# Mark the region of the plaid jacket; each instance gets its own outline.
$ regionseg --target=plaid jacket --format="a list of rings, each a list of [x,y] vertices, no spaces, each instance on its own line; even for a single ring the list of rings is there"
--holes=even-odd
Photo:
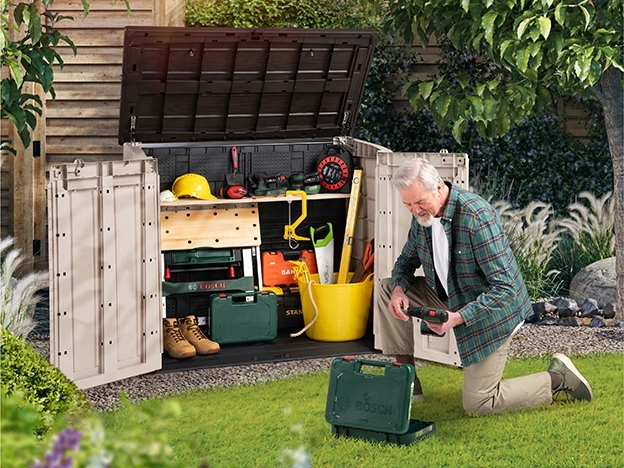
[[[511,335],[515,327],[525,319],[531,308],[529,297],[515,258],[504,235],[501,221],[495,209],[480,197],[457,186],[447,184],[451,188],[448,203],[441,221],[446,233],[449,245],[448,302],[449,310],[460,313],[465,323],[454,328],[463,367],[478,363],[500,347]],[[398,285],[405,291],[413,284],[415,270],[422,265],[428,287],[436,291],[432,244],[432,229],[420,226],[413,216],[411,226],[406,243],[392,270],[391,283],[392,290]]]

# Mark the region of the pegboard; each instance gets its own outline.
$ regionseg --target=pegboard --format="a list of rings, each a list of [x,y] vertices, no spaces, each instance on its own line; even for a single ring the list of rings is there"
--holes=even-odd
[[[166,211],[161,211],[160,217],[161,223],[161,250],[181,250],[204,247],[221,248],[248,246],[260,246],[261,240],[258,206],[254,205],[226,205],[204,206],[199,209],[191,209],[192,205],[181,206],[177,209],[171,207]]]

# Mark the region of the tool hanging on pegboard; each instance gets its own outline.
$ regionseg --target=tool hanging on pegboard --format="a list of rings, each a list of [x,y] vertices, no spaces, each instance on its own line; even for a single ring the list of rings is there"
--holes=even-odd
[[[317,161],[317,171],[320,176],[320,183],[322,191],[326,192],[349,193],[351,189],[350,182],[353,176],[353,165],[351,153],[341,146],[337,145],[331,145],[326,150],[324,154],[320,155]]]

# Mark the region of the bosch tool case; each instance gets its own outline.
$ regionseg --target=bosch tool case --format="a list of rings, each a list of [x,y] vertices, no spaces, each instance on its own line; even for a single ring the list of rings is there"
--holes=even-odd
[[[277,337],[277,299],[275,293],[264,291],[262,292],[240,293],[223,293],[212,295],[210,302],[210,335],[212,340],[222,344],[243,343],[265,341],[271,341]]]
[[[330,377],[325,415],[326,421],[332,425],[332,433],[352,437],[406,444],[419,440],[435,432],[435,423],[410,419],[411,402],[415,372],[413,365],[372,360],[362,360],[350,357],[334,359],[331,366]]]

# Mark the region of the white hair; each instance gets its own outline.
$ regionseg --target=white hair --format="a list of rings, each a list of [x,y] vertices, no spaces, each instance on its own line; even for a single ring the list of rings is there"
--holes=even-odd
[[[422,158],[415,158],[404,162],[398,169],[393,176],[392,184],[398,189],[405,189],[411,187],[416,180],[420,181],[424,187],[431,191],[436,189],[438,182],[442,180],[436,168],[426,160]]]

